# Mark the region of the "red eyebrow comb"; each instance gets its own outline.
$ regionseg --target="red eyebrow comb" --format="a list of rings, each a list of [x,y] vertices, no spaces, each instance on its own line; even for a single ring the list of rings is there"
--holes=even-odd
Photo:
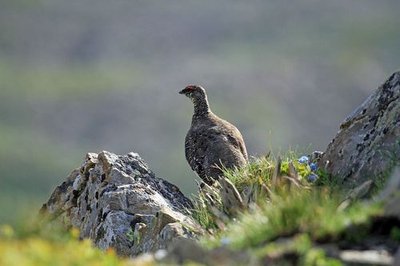
[[[196,85],[189,85],[184,88],[190,90],[191,90],[195,89]]]
[[[189,85],[187,86],[182,90],[178,93],[183,94],[184,94],[190,91],[193,91],[194,90],[196,86],[194,85]]]

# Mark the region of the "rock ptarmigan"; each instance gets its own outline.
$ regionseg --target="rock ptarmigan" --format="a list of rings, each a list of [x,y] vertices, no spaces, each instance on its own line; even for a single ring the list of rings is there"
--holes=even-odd
[[[196,172],[201,179],[208,184],[212,184],[216,180],[223,175],[221,168],[225,167],[229,169],[236,167],[240,168],[246,165],[248,160],[248,156],[243,138],[239,130],[232,124],[220,118],[211,111],[209,105],[205,89],[200,86],[190,85],[178,93],[184,95],[191,99],[194,105],[194,112],[191,125],[185,139],[185,156],[192,170]]]

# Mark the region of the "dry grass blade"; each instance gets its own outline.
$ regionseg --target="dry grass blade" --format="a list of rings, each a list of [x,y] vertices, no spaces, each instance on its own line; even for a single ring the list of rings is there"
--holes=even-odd
[[[297,170],[296,170],[294,165],[293,162],[289,162],[288,168],[289,172],[289,176],[297,180],[300,180],[299,177]]]
[[[367,194],[371,188],[373,182],[372,180],[368,180],[364,182],[364,183],[357,187],[349,191],[349,192],[346,197],[341,203],[338,207],[338,210],[343,210],[347,208],[354,200],[361,198]]]
[[[274,172],[272,176],[271,182],[272,188],[275,188],[277,184],[278,180],[279,177],[280,179],[281,171],[280,173],[281,165],[282,161],[281,160],[280,155],[277,159],[277,162],[275,167]]]
[[[241,194],[242,195],[243,203],[246,207],[247,206],[251,203],[255,201],[255,200],[256,184],[255,185],[254,183],[249,185],[244,188]]]
[[[293,189],[294,188],[300,188],[302,186],[300,182],[296,179],[290,176],[281,176],[282,180],[285,180],[289,188],[289,190]]]
[[[243,200],[240,194],[232,182],[228,179],[224,177],[222,177],[219,181],[221,185],[221,189],[220,191],[222,203],[224,207],[229,215],[234,215],[239,212],[239,211],[244,209],[244,205]]]
[[[209,206],[209,209],[212,214],[214,217],[214,221],[218,228],[222,230],[226,229],[225,228],[225,224],[229,223],[230,219],[224,212],[220,211],[217,207],[213,206]]]

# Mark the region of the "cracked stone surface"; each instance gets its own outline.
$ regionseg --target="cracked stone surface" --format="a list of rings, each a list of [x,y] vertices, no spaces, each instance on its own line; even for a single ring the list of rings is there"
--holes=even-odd
[[[330,174],[346,187],[352,188],[362,184],[368,180],[373,180],[376,186],[387,176],[394,165],[399,162],[400,154],[400,72],[396,72],[382,85],[373,93],[340,125],[340,129],[336,136],[328,146],[320,162]]]
[[[164,248],[176,239],[183,238],[194,238],[201,229],[189,215],[189,211],[192,207],[191,201],[184,196],[176,186],[154,175],[138,154],[132,153],[125,155],[118,155],[104,151],[98,154],[92,153],[87,154],[85,161],[81,167],[72,171],[65,181],[55,189],[47,203],[43,205],[41,212],[64,223],[68,227],[72,226],[80,228],[80,238],[90,238],[100,249],[114,248],[119,255],[131,256]]]

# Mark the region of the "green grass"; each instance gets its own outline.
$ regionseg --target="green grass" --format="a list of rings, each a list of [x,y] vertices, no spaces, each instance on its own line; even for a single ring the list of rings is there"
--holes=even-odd
[[[117,257],[113,250],[102,251],[94,247],[90,240],[78,240],[79,232],[75,229],[68,232],[63,231],[58,228],[36,227],[32,225],[28,228],[19,228],[19,231],[15,231],[11,226],[5,225],[0,226],[0,265],[20,265],[24,266],[53,265],[94,265],[98,266],[105,265],[109,266],[130,265],[128,260]]]
[[[248,166],[241,169],[229,170],[225,169],[225,175],[228,179],[232,181],[235,186],[241,191],[250,184],[259,183],[269,183],[275,167],[275,163],[274,160],[268,157],[260,157],[262,158],[257,158],[252,162]]]
[[[240,218],[238,222],[230,224],[225,231],[208,243],[213,246],[218,246],[222,238],[229,239],[229,245],[236,249],[240,249],[252,247],[257,247],[283,236],[293,236],[299,234],[307,234],[312,240],[327,239],[334,239],[338,237],[342,231],[350,225],[365,224],[371,216],[380,214],[380,210],[379,206],[368,206],[364,204],[355,204],[349,208],[343,211],[338,211],[337,208],[340,203],[340,199],[331,195],[324,190],[316,190],[314,191],[304,191],[292,192],[287,195],[277,195],[269,204],[265,204],[255,211],[243,214]]]
[[[278,157],[269,155],[258,158],[254,158],[247,166],[240,169],[223,169],[225,175],[234,185],[242,196],[244,198],[251,194],[252,196],[252,201],[256,203],[263,202],[270,199],[267,194],[269,189],[273,189],[271,183],[271,179],[274,174],[277,163]],[[215,229],[217,225],[212,217],[214,216],[207,203],[207,193],[212,195],[215,200],[213,208],[217,208],[220,212],[224,212],[219,193],[218,188],[213,187],[211,193],[208,189],[206,193],[200,193],[198,197],[196,197],[195,202],[194,216],[203,227],[210,229]],[[285,156],[281,163],[280,171],[281,175],[289,175],[289,164],[293,164],[293,165],[298,173],[299,182],[303,183],[305,187],[309,185],[305,177],[311,173],[310,168],[308,164],[302,164],[297,161],[298,157],[295,152],[288,152]],[[275,189],[286,189],[285,185],[281,184]]]

